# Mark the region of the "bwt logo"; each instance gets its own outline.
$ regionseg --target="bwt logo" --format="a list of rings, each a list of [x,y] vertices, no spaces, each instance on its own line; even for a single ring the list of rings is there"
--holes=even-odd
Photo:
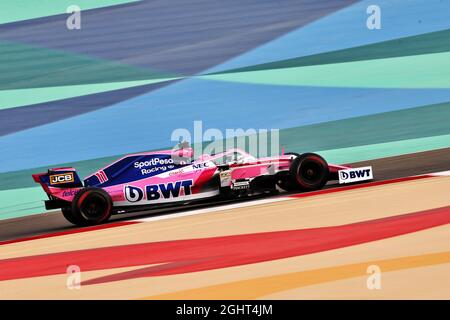
[[[125,186],[124,189],[124,194],[127,201],[132,202],[137,202],[142,200],[144,196],[144,193],[142,189],[138,187],[129,186]]]
[[[185,195],[191,195],[191,187],[194,181],[190,180],[186,180],[184,181],[178,181],[174,183],[160,184],[156,185],[150,185],[146,186],[147,200],[155,200],[160,199],[161,196],[166,199],[173,197],[178,197],[180,193],[182,187]]]
[[[181,189],[183,189],[185,195],[190,195],[193,182],[192,180],[183,180],[185,181],[170,182],[165,184],[161,184],[147,185],[145,188],[146,199],[150,201],[157,200],[161,198],[166,199],[175,197],[179,197]],[[144,199],[144,192],[142,188],[131,186],[124,186],[124,195],[127,201],[132,202],[138,202]]]
[[[364,170],[360,170],[348,172],[343,171],[339,172],[341,173],[341,178],[344,180],[351,178],[350,179],[367,177],[370,175],[370,169],[366,169]]]
[[[69,173],[60,174],[50,175],[50,184],[58,184],[74,182],[74,176],[73,172],[69,172]]]
[[[366,167],[351,169],[340,170],[339,173],[339,182],[342,183],[347,183],[361,181],[373,179],[372,167],[371,166],[367,167]]]

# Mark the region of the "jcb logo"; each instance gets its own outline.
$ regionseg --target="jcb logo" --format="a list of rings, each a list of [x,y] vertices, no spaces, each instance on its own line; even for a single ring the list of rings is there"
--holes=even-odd
[[[50,175],[50,184],[54,185],[55,184],[69,183],[74,182],[74,176],[73,172],[67,172],[69,173],[60,174]]]

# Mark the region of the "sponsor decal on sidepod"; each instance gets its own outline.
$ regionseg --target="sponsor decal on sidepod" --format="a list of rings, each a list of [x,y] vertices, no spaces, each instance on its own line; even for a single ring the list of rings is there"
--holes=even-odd
[[[157,200],[161,198],[166,199],[179,197],[181,189],[182,187],[184,191],[184,195],[190,195],[193,182],[192,180],[185,180],[181,181],[172,182],[157,184],[149,185],[145,186],[145,190],[146,200]],[[124,195],[126,200],[130,202],[138,202],[144,199],[144,191],[142,188],[128,185],[124,187]]]
[[[152,158],[152,159],[145,161],[138,162],[138,161],[134,163],[134,168],[139,169],[142,175],[147,175],[156,172],[160,171],[164,172],[175,167],[173,159],[169,158],[168,159]]]

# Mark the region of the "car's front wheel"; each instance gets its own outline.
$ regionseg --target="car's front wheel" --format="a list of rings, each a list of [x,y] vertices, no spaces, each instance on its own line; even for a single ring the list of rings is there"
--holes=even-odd
[[[329,177],[329,168],[327,162],[320,155],[312,153],[305,153],[295,158],[291,164],[289,172],[293,183],[295,184],[298,189],[305,191],[309,191],[321,189],[327,182]]]
[[[289,173],[291,172],[281,172],[276,175],[276,183],[278,187],[284,190],[289,192],[298,190],[298,186],[295,182],[293,176]],[[292,152],[288,152],[283,155],[289,155],[295,157],[294,159],[300,157],[300,154]]]

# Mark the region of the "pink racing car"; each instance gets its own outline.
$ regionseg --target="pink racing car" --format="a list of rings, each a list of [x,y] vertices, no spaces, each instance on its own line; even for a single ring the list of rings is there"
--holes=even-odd
[[[233,149],[214,155],[204,155],[192,160],[193,151],[190,147],[176,150],[168,150],[128,155],[99,170],[81,181],[74,168],[69,167],[49,169],[46,173],[32,174],[34,181],[41,184],[49,199],[44,202],[47,210],[60,208],[65,218],[71,223],[82,226],[93,225],[106,222],[112,214],[132,212],[170,205],[190,203],[207,199],[224,199],[247,197],[252,195],[277,193],[281,191],[308,191],[321,189],[329,180],[337,180],[341,183],[361,181],[372,179],[372,167],[352,169],[348,167],[328,164],[321,156],[311,153],[298,154],[292,153],[274,157],[256,158],[240,149]]]

